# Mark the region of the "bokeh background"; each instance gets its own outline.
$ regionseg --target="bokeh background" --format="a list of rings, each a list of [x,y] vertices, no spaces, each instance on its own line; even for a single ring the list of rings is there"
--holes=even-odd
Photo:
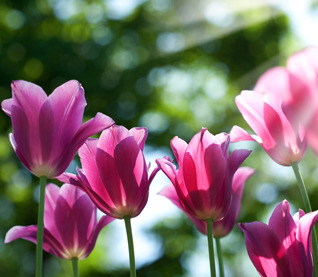
[[[173,157],[169,145],[170,139],[176,135],[187,141],[204,126],[212,133],[229,132],[233,124],[249,129],[236,107],[234,99],[243,89],[252,89],[257,79],[265,70],[277,65],[284,65],[287,57],[294,52],[310,45],[318,45],[318,10],[317,1],[254,0],[250,1],[222,0],[44,0],[29,1],[2,0],[0,4],[0,101],[11,97],[10,82],[16,79],[24,79],[40,85],[49,94],[59,85],[70,79],[78,79],[84,87],[88,104],[85,111],[85,121],[100,111],[110,116],[119,124],[127,127],[146,126],[149,131],[145,153],[148,161],[154,166],[156,158],[166,155]],[[166,277],[197,276],[209,276],[208,256],[206,239],[183,214],[166,199],[156,194],[169,182],[163,173],[159,173],[151,186],[149,202],[140,216],[132,220],[138,276]],[[35,260],[35,245],[27,241],[19,240],[3,245],[5,234],[12,226],[36,224],[37,210],[38,181],[22,166],[11,148],[8,138],[11,127],[10,119],[3,112],[0,117],[0,276],[34,276]],[[243,164],[257,169],[255,175],[246,183],[239,222],[248,222],[257,220],[267,222],[269,215],[277,203],[287,198],[292,204],[293,213],[303,207],[291,168],[276,165],[256,143],[240,143],[230,147],[252,149],[253,153]],[[123,221],[117,220],[103,230],[91,255],[79,263],[80,276],[129,276],[128,252]],[[221,241],[224,251],[226,276],[258,276],[248,258],[242,233],[235,227],[232,233]],[[309,150],[301,167],[314,209],[318,209],[318,158]],[[71,263],[44,253],[44,277],[72,276]],[[80,165],[77,156],[68,171]]]

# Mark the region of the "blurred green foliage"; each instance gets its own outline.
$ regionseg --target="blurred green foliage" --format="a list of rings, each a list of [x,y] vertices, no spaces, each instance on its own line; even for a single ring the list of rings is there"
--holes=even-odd
[[[94,116],[96,112],[102,112],[110,116],[119,124],[130,128],[134,126],[145,126],[149,129],[148,146],[168,148],[170,139],[176,135],[188,141],[204,125],[214,134],[229,131],[234,124],[249,129],[235,106],[234,97],[244,89],[251,89],[260,75],[271,66],[283,64],[289,54],[300,45],[290,32],[288,17],[273,7],[265,6],[236,10],[236,2],[209,1],[131,0],[124,1],[106,0],[55,0],[13,1],[5,0],[0,3],[0,101],[11,97],[10,84],[13,79],[24,79],[40,85],[48,94],[57,86],[70,79],[78,79],[85,89],[88,105],[85,112],[87,118]],[[3,112],[0,121],[0,276],[34,276],[35,246],[21,239],[5,246],[2,242],[7,231],[14,225],[30,225],[36,222],[37,208],[36,195],[37,181],[22,166],[14,154],[7,137],[11,127],[10,119]],[[266,220],[275,204],[285,198],[291,201],[295,207],[302,207],[298,191],[291,170],[275,165],[256,144],[247,144],[254,151],[244,165],[256,168],[258,172],[247,183],[243,200],[240,222]],[[148,232],[157,238],[161,245],[160,257],[138,269],[138,276],[188,276],[186,261],[197,247],[197,241],[203,237],[185,216],[170,219],[175,223],[169,226],[169,220],[150,226]],[[231,235],[221,241],[224,249],[226,270],[229,276],[247,276],[242,260],[246,253],[243,237],[236,227]],[[128,276],[128,268],[95,266],[107,261],[109,255],[98,245],[90,257],[79,264],[81,276]],[[44,253],[45,276],[71,276],[71,267],[70,263]],[[310,198],[318,197],[316,186],[317,173],[316,158],[309,152],[302,169],[309,188]],[[218,9],[218,3],[229,12],[222,15]],[[318,210],[318,203],[313,203],[313,208]],[[107,235],[107,227],[102,233]]]

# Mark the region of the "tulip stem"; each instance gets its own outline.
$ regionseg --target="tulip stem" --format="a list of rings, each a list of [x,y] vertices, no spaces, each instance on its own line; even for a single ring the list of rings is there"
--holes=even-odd
[[[298,163],[296,162],[292,164],[292,166],[301,194],[302,198],[305,208],[305,212],[307,213],[312,212],[312,210],[308,194],[302,177],[300,172]],[[313,225],[312,232],[312,246],[314,270],[314,277],[318,277],[318,257],[317,238],[316,231],[314,226]]]
[[[78,258],[74,257],[73,256],[72,260],[73,276],[75,277],[79,277],[78,264]]]
[[[209,255],[210,267],[211,277],[216,277],[215,262],[214,254],[213,239],[213,221],[212,219],[208,219],[206,220],[207,226],[207,233],[208,243]]]
[[[219,277],[224,277],[224,268],[223,259],[222,250],[221,246],[220,239],[219,237],[215,237],[216,245],[217,254],[218,258],[219,272]]]
[[[124,218],[126,230],[127,235],[128,247],[129,252],[130,268],[130,277],[136,277],[135,257],[134,253],[134,249],[132,231],[130,217],[131,216],[125,216]]]
[[[44,212],[45,192],[45,186],[47,181],[46,177],[42,176],[41,178],[40,176],[40,194],[38,208],[38,217],[37,232],[37,236],[36,257],[36,277],[41,277],[42,275],[43,252],[42,248],[43,242],[44,219]]]

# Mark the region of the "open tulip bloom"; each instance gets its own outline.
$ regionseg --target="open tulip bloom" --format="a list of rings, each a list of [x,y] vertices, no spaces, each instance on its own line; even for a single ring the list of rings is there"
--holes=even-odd
[[[84,90],[78,81],[73,80],[69,81],[58,87],[48,97],[41,87],[26,81],[21,80],[12,82],[12,98],[2,101],[2,110],[11,117],[13,133],[9,135],[10,141],[15,152],[21,161],[28,170],[40,178],[40,197],[38,209],[38,239],[36,255],[36,277],[40,277],[42,270],[42,251],[43,229],[44,189],[46,182],[46,178],[53,178],[58,176],[64,172],[71,162],[80,146],[84,143],[87,138],[114,124],[114,121],[108,116],[99,113],[92,119],[82,125],[83,114],[86,103],[84,95]]]
[[[157,167],[148,177],[148,170],[143,153],[144,146],[147,136],[147,128],[133,128],[128,130],[122,126],[115,126],[103,131],[99,139],[89,139],[85,143],[79,150],[79,154],[82,166],[82,169],[77,170],[78,175],[65,173],[58,178],[59,180],[73,184],[81,188],[85,191],[100,210],[109,216],[120,219],[125,219],[130,252],[131,268],[131,276],[135,276],[135,261],[134,263],[130,218],[138,216],[145,206],[148,199],[149,190],[149,186],[158,170]]]
[[[235,150],[229,155],[229,150],[230,136],[224,133],[214,136],[204,128],[194,136],[188,144],[180,138],[176,137],[171,140],[171,147],[179,167],[178,171],[169,158],[163,158],[155,160],[159,167],[167,176],[173,184],[179,200],[186,213],[197,219],[206,221],[207,225],[208,239],[210,254],[211,275],[215,276],[213,245],[212,232],[213,234],[213,221],[218,221],[224,217],[230,206],[232,195],[232,185],[233,175],[245,159],[247,158],[251,151],[245,150]]]
[[[60,258],[64,259],[73,260],[73,267],[75,261],[75,266],[74,270],[77,270],[77,260],[85,259],[91,252],[95,245],[98,235],[104,226],[114,220],[113,218],[105,215],[98,222],[97,217],[97,209],[90,199],[81,189],[69,184],[65,184],[60,188],[56,185],[52,184],[48,184],[45,189],[45,200],[44,223],[44,236],[43,249],[48,252]],[[37,243],[37,234],[38,228],[36,224],[29,226],[16,226],[10,229],[6,235],[5,240],[5,244],[20,238]]]
[[[64,172],[71,162],[80,146],[84,143],[87,138],[114,124],[114,121],[109,117],[98,112],[95,117],[82,125],[83,115],[86,104],[83,88],[79,82],[74,80],[69,81],[58,87],[48,96],[46,94],[41,87],[29,82],[20,80],[12,82],[12,98],[2,101],[2,110],[11,117],[13,133],[9,135],[12,146],[18,157],[28,170],[38,177],[44,176],[48,178],[53,178],[58,176]]]
[[[262,277],[312,277],[313,270],[313,266],[311,248],[311,233],[318,218],[318,211],[312,212],[306,214],[301,210],[292,217],[290,213],[290,207],[288,202],[285,200],[277,205],[272,214],[267,225],[263,223],[259,222],[244,223],[238,224],[239,228],[244,232],[247,250],[250,258],[255,267]]]

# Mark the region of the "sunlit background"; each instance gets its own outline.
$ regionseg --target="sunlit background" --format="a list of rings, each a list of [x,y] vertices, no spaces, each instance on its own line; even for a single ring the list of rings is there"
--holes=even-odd
[[[302,0],[256,0],[250,1],[216,0],[53,0],[19,1],[2,0],[0,6],[0,101],[11,97],[10,82],[16,79],[28,80],[42,86],[48,94],[57,86],[70,79],[78,79],[85,89],[88,105],[85,111],[86,120],[99,111],[111,116],[118,124],[128,127],[145,126],[149,131],[145,152],[147,161],[155,167],[155,159],[167,155],[173,157],[169,148],[170,139],[175,136],[188,140],[204,126],[212,133],[229,132],[233,124],[249,129],[236,108],[234,97],[244,89],[251,89],[260,75],[270,67],[285,64],[286,58],[292,53],[310,45],[318,45],[318,1]],[[166,199],[156,194],[169,182],[163,173],[159,173],[151,186],[149,201],[144,211],[132,221],[136,253],[137,275],[154,277],[209,276],[208,254],[206,239],[183,214]],[[27,225],[36,224],[37,208],[37,182],[19,162],[9,144],[8,135],[11,129],[10,119],[2,112],[0,123],[0,276],[34,276],[35,260],[35,245],[21,239],[4,246],[3,240],[7,231],[14,225]],[[257,168],[257,173],[246,183],[239,222],[248,222],[257,220],[267,222],[269,215],[277,203],[285,199],[290,200],[294,212],[302,206],[291,170],[277,165],[270,160],[259,146],[251,142],[232,145],[231,150],[235,148],[253,149],[253,153],[243,165]],[[123,221],[117,220],[103,230],[91,255],[79,263],[80,276],[128,276],[128,252]],[[242,233],[235,227],[232,233],[221,241],[224,252],[226,276],[258,276],[248,258]],[[314,209],[318,209],[318,175],[317,158],[309,151],[301,167]],[[71,262],[45,254],[44,269],[46,277],[71,276]],[[77,156],[68,170],[73,171],[79,165]]]

